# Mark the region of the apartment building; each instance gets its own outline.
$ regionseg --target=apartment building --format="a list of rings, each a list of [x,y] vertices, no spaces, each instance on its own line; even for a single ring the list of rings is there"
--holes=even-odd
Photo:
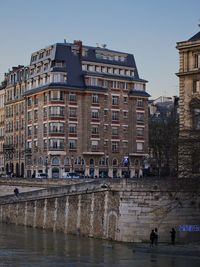
[[[26,86],[26,82],[28,75],[28,68],[20,65],[12,68],[9,72],[5,74],[5,81],[6,85],[5,89],[4,106],[5,117],[4,124],[4,160],[5,170],[7,174],[12,175],[14,174],[18,177],[23,177],[25,173],[25,155],[24,151],[25,145],[25,102],[23,94],[24,94]]]
[[[109,50],[105,47],[97,47],[83,46],[81,41],[74,41],[74,43],[58,43],[35,52],[31,56],[28,74],[26,68],[22,67],[24,72],[23,89],[21,93],[22,98],[15,100],[14,86],[10,80],[6,88],[6,108],[12,106],[13,128],[17,119],[24,123],[25,130],[18,135],[16,131],[6,136],[5,145],[15,144],[18,136],[18,141],[22,134],[24,144],[23,151],[15,148],[13,155],[17,150],[25,171],[23,175],[30,177],[39,172],[46,172],[51,178],[62,177],[63,172],[75,171],[85,176],[96,177],[108,177],[137,176],[142,175],[143,161],[148,152],[148,99],[149,95],[146,91],[146,81],[139,77],[133,54]],[[7,166],[13,166],[11,171],[15,173],[20,160],[14,158]],[[16,117],[16,105],[24,106],[25,115],[20,113],[20,118]],[[11,120],[6,110],[6,123]],[[16,87],[20,88],[21,81],[17,82]],[[9,80],[13,74],[14,69],[9,75]]]
[[[0,175],[3,175],[5,173],[4,164],[4,117],[5,119],[4,110],[4,106],[5,90],[6,84],[4,81],[0,87]]]
[[[179,169],[179,178],[199,177],[200,171],[200,32],[199,32],[189,39],[189,40],[177,43],[177,48],[179,51],[179,71],[177,74],[179,78],[180,98],[180,123],[179,130],[180,128],[179,139],[179,161],[178,165]]]

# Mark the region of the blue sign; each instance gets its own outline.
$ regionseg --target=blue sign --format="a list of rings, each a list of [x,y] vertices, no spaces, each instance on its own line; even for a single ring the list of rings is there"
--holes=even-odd
[[[200,225],[179,225],[179,228],[178,228],[180,232],[200,232]]]

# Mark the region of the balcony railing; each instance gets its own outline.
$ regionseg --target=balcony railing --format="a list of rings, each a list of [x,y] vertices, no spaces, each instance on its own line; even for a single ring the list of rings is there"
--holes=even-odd
[[[64,150],[64,146],[49,146],[49,150],[63,151]]]

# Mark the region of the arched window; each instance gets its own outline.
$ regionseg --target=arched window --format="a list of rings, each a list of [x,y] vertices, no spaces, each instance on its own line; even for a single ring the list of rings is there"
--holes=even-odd
[[[52,160],[52,165],[59,165],[59,158],[58,157],[54,157]]]

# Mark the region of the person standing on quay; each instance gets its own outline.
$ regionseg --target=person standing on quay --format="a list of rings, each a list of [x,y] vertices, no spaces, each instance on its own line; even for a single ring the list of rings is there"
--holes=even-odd
[[[153,229],[150,234],[150,247],[153,247],[155,242],[155,233]]]
[[[171,244],[174,245],[175,244],[175,240],[176,232],[174,228],[172,228],[171,232],[170,230],[171,238]]]
[[[158,245],[158,229],[156,227],[154,231],[155,233],[155,245]]]

